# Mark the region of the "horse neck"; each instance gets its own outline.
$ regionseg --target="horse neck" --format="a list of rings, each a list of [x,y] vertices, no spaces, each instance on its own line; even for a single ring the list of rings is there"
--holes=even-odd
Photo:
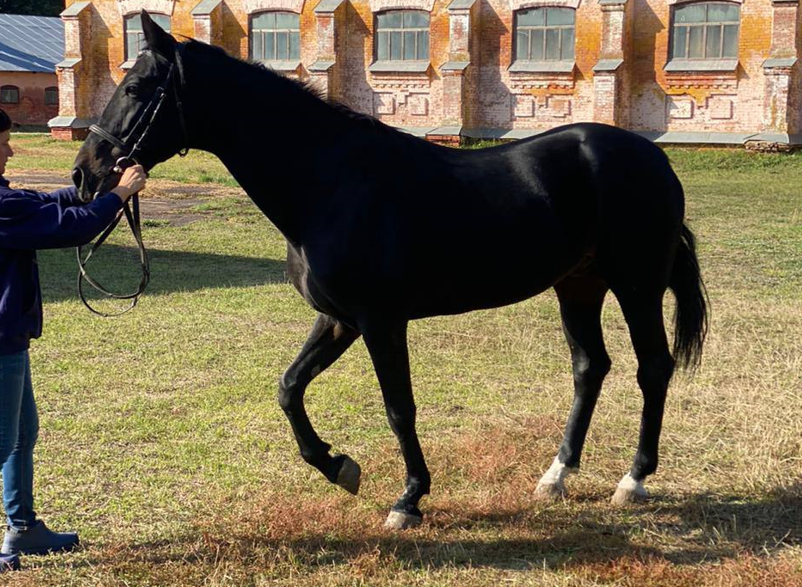
[[[347,118],[324,102],[290,81],[256,69],[229,57],[215,55],[191,78],[199,80],[198,89],[191,93],[205,103],[196,103],[192,109],[194,119],[187,123],[193,129],[203,129],[202,136],[193,136],[198,148],[209,151],[218,157],[253,201],[291,243],[299,243],[303,210],[308,210],[309,200],[316,195],[316,187],[310,177],[310,163],[319,152],[331,147],[334,138],[347,123]]]

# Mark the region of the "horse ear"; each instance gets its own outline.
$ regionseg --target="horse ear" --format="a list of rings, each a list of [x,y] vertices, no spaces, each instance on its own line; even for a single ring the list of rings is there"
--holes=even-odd
[[[142,27],[146,44],[149,49],[168,58],[172,58],[176,41],[170,34],[165,32],[159,25],[155,23],[146,10],[142,8],[141,17]]]

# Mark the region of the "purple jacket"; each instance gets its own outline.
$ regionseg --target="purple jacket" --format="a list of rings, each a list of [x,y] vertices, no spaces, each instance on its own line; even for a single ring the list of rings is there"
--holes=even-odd
[[[42,304],[36,256],[36,249],[71,247],[87,243],[107,227],[123,204],[117,194],[106,194],[85,205],[79,201],[76,188],[62,189],[50,194],[26,190],[11,189],[7,180],[0,176],[0,355],[23,351],[28,348],[30,339],[40,337],[42,328]]]

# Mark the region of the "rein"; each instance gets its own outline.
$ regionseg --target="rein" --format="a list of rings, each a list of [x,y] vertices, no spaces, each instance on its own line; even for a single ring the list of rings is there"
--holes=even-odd
[[[149,283],[150,277],[150,264],[141,234],[139,194],[135,192],[125,204],[112,222],[92,245],[85,257],[82,245],[75,248],[79,269],[77,284],[79,296],[83,304],[94,314],[106,317],[119,316],[133,309]],[[141,145],[147,136],[167,97],[170,86],[172,86],[179,120],[184,136],[184,145],[177,154],[182,157],[189,153],[187,128],[180,91],[186,86],[182,59],[183,45],[175,45],[175,58],[163,82],[158,88],[126,139],[121,139],[94,123],[88,130],[127,154],[118,158],[111,171],[120,174],[128,167],[138,164],[136,157]],[[128,294],[116,294],[108,290],[88,274],[86,267],[92,256],[119,224],[124,214],[138,247],[142,277],[135,292]],[[115,313],[106,313],[93,308],[85,296],[83,281],[110,299],[130,300],[129,306],[123,310]],[[178,83],[174,83],[177,71]]]

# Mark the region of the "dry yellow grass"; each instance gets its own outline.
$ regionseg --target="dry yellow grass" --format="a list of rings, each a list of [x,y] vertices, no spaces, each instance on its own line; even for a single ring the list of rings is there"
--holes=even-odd
[[[152,288],[135,312],[118,321],[95,320],[75,302],[72,252],[42,253],[47,329],[32,351],[43,429],[38,453],[37,492],[41,513],[53,526],[78,528],[86,545],[82,551],[64,557],[25,558],[23,572],[0,577],[0,583],[13,585],[406,586],[594,585],[651,586],[802,586],[802,200],[794,187],[802,184],[801,157],[750,158],[741,153],[675,151],[671,154],[683,179],[712,304],[712,324],[703,365],[693,378],[679,374],[669,392],[659,471],[647,484],[655,497],[645,505],[618,510],[608,500],[634,454],[641,403],[626,326],[613,298],[605,306],[604,327],[613,366],[594,417],[580,474],[568,479],[569,499],[549,505],[533,499],[534,487],[557,450],[571,398],[569,359],[552,293],[508,308],[413,323],[410,332],[412,369],[419,409],[419,431],[433,477],[433,493],[421,503],[427,519],[420,529],[394,535],[380,528],[388,508],[400,492],[404,467],[386,423],[374,374],[361,341],[310,387],[307,406],[321,436],[359,461],[365,474],[360,497],[348,496],[302,462],[275,399],[277,377],[298,351],[314,317],[283,278],[283,242],[275,230],[238,196],[217,201],[198,187],[194,223],[148,227],[145,237],[155,256]],[[112,279],[123,275],[130,242],[119,235],[107,251]]]

